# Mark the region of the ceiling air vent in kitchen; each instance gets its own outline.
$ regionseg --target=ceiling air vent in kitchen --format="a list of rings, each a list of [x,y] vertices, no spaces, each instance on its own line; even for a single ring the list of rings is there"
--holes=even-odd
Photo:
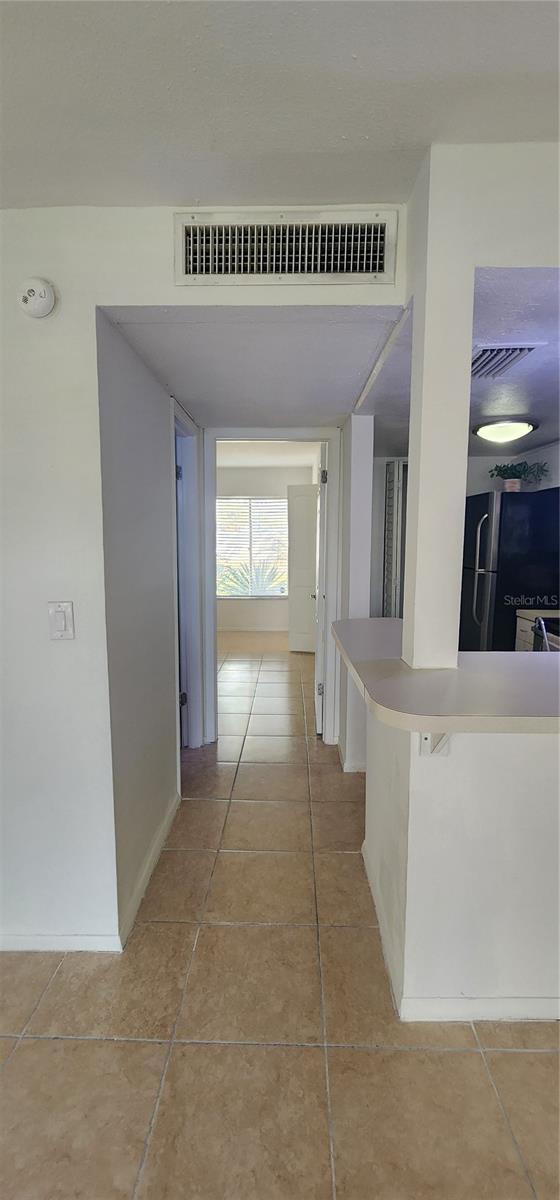
[[[536,348],[532,346],[492,346],[482,347],[475,347],[472,360],[471,373],[472,378],[494,378],[502,375],[523,358],[532,352]]]
[[[348,281],[385,283],[394,281],[397,223],[397,210],[344,209],[335,208],[321,210],[298,208],[228,212],[198,210],[175,215],[176,252],[176,282],[180,284],[197,283],[327,283]]]

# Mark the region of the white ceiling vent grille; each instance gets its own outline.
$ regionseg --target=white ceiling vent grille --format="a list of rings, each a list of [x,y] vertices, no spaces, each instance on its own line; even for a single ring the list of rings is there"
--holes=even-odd
[[[502,375],[514,365],[533,351],[536,346],[527,346],[523,347],[515,346],[490,346],[476,348],[472,359],[471,374],[472,378],[494,378]]]
[[[202,282],[211,283],[327,283],[348,281],[381,283],[394,281],[397,221],[397,211],[380,211],[369,209],[338,210],[289,209],[248,211],[233,213],[200,211],[176,214],[176,282],[182,284]]]

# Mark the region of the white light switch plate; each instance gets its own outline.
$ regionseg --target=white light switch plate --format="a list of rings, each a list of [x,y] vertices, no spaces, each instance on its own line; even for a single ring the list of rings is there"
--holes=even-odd
[[[73,601],[57,601],[48,603],[49,624],[50,636],[51,640],[62,640],[75,639],[74,623]]]

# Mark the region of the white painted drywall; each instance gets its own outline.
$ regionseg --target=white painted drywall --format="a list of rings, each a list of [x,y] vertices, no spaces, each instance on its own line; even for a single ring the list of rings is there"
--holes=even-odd
[[[456,664],[462,567],[462,540],[466,484],[474,275],[476,266],[556,266],[558,262],[557,147],[552,144],[524,144],[485,146],[432,146],[414,189],[408,212],[408,286],[414,302],[403,650],[403,658],[414,667],[452,667]]]
[[[411,741],[413,734],[382,724],[368,709],[367,717],[366,829],[362,852],[378,916],[384,952],[396,1004],[400,1004],[403,990],[405,959],[405,942],[407,911],[407,873]]]
[[[283,466],[269,467],[217,467],[217,496],[240,496],[278,498],[287,498],[287,487],[293,484],[304,484],[312,482],[313,468],[309,466],[293,467]],[[268,598],[252,599],[223,598],[217,600],[217,631],[288,631],[288,597]]]
[[[290,467],[223,467],[217,466],[217,496],[240,496],[278,498],[287,498],[287,487],[291,485],[304,484],[313,482],[313,470],[312,466]]]
[[[83,208],[6,209],[1,215],[2,265],[4,558],[6,582],[2,623],[4,704],[3,788],[5,811],[4,925],[7,937],[117,937],[116,877],[105,615],[95,317],[95,306],[245,306],[248,300],[246,287],[175,287],[173,280],[171,208]],[[461,292],[463,271],[450,272],[450,265],[519,265],[554,265],[556,258],[556,150],[553,146],[511,144],[507,146],[437,146],[432,153],[432,176],[437,175],[439,239],[432,252]],[[412,288],[406,286],[403,255],[406,244],[406,217],[401,211],[396,284],[387,285],[251,287],[251,305],[388,305],[404,303]],[[14,302],[22,277],[44,275],[55,284],[59,305],[45,321],[30,321]],[[76,641],[48,642],[46,602],[57,598],[75,600]],[[422,600],[428,643],[435,637],[436,608]],[[211,729],[213,704],[207,702],[206,727]]]
[[[217,598],[217,631],[288,631],[288,597],[246,598]]]
[[[419,755],[419,736],[384,725],[368,711],[366,826],[363,856],[378,915],[384,951],[395,999],[404,1020],[535,1019],[557,1016],[560,932],[558,910],[559,771],[556,738],[552,735],[452,734],[447,753],[428,756]]]
[[[83,208],[6,209],[0,214],[2,251],[3,521],[5,584],[2,613],[4,712],[3,796],[4,810],[3,929],[6,944],[65,944],[118,946],[115,844],[105,612],[95,314],[97,305],[244,306],[249,300],[246,287],[175,287],[173,271],[173,213],[171,208]],[[251,305],[400,304],[404,296],[404,257],[399,248],[396,285],[252,287]],[[53,281],[59,301],[51,317],[31,322],[14,300],[22,279],[37,274]],[[74,600],[77,636],[74,642],[49,642],[46,604],[53,599]],[[213,698],[206,698],[205,736],[213,736]]]
[[[341,618],[370,616],[372,490],[374,433],[374,417],[353,415],[346,422],[342,431],[341,569]],[[341,661],[340,674],[340,714],[339,751],[344,769],[350,771],[364,771],[366,763],[366,715],[364,702],[345,666]]]
[[[541,490],[551,487],[558,487],[560,483],[560,443],[556,442],[533,449],[523,453],[523,451],[507,456],[499,455],[495,457],[483,456],[472,456],[468,458],[467,481],[467,495],[487,492],[493,490],[499,491],[503,490],[503,480],[489,477],[489,470],[496,463],[503,464],[508,462],[525,460],[529,463],[538,462],[546,462],[549,469],[549,475],[535,488],[531,485],[523,485],[529,490]]]
[[[177,799],[176,578],[175,536],[174,407],[166,392],[102,313],[98,315],[98,361],[106,612],[119,914],[120,928],[128,933],[153,863],[153,845],[158,845]]]
[[[558,994],[559,964],[558,855],[559,814],[558,809],[559,776],[557,739],[554,735],[458,734],[451,737],[448,755],[423,757],[418,754],[418,738],[411,757],[409,838],[403,1014],[410,1019],[510,1018],[554,1017]]]

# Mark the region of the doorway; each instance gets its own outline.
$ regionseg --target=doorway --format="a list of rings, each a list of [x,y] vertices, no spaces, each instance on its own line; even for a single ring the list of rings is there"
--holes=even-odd
[[[216,656],[213,664],[209,653],[205,670],[216,670],[215,663],[230,654],[254,653],[264,642],[282,654],[308,655],[313,671],[313,717],[316,731],[328,742],[337,741],[337,706],[338,669],[330,627],[338,612],[338,488],[339,430],[205,430],[205,497],[207,558],[205,576],[208,589],[205,606],[205,626],[208,644],[213,636]],[[214,581],[215,592],[210,595],[210,580]]]

